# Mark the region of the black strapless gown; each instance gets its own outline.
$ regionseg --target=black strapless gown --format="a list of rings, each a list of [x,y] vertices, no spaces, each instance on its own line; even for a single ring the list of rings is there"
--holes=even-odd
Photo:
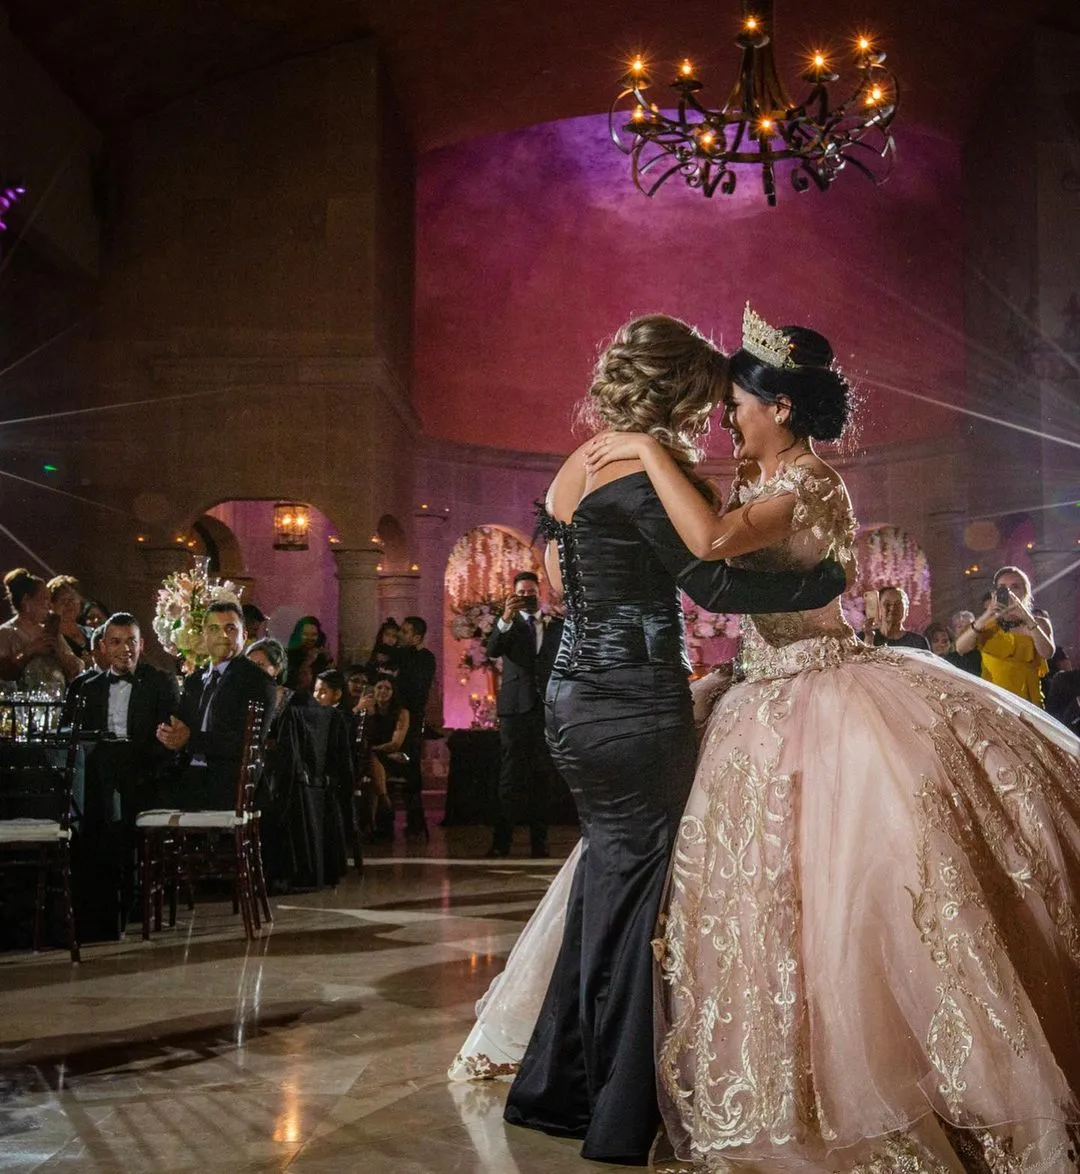
[[[582,826],[582,851],[571,891],[562,946],[537,1024],[507,1099],[505,1120],[557,1135],[583,1138],[582,1157],[633,1166],[646,1164],[659,1121],[653,1049],[652,950],[661,893],[678,824],[694,777],[696,753],[679,587],[702,606],[716,612],[791,611],[821,606],[843,589],[843,575],[831,565],[807,575],[754,573],[694,560],[676,534],[644,472],[604,484],[583,499],[569,525],[542,515],[542,529],[558,543],[568,617],[547,694],[547,734],[553,761],[575,797]]]

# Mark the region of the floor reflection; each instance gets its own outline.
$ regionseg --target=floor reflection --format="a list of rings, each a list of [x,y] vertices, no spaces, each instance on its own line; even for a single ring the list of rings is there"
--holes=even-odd
[[[576,1145],[504,1126],[501,1116],[505,1084],[449,1085],[444,1072],[470,1026],[473,1004],[486,988],[575,837],[571,828],[553,834],[554,860],[487,863],[480,857],[489,836],[482,828],[436,831],[423,857],[401,843],[334,891],[282,898],[272,931],[248,947],[227,900],[180,911],[177,927],[143,941],[85,947],[83,965],[72,968],[65,953],[0,955],[0,1166],[6,1174],[33,1171],[289,1171],[523,1174],[611,1169],[580,1160]]]

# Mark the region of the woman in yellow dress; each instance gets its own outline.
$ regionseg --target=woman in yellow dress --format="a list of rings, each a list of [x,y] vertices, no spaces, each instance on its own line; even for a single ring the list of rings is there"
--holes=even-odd
[[[956,640],[957,653],[966,653],[978,648],[982,655],[982,677],[1040,707],[1044,704],[1041,680],[1048,672],[1047,662],[1054,649],[1053,631],[1048,617],[1033,613],[1031,584],[1026,574],[1016,566],[1005,566],[994,575],[994,587],[983,613]]]

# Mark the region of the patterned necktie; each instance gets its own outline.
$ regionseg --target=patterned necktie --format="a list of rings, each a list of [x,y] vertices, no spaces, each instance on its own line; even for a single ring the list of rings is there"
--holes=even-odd
[[[532,641],[532,644],[535,651],[538,651],[536,637],[537,628],[536,623],[536,615],[530,614],[525,617]]]
[[[214,695],[220,683],[222,674],[211,669],[209,680],[204,683],[200,700],[199,715],[199,730],[207,729],[209,711]]]

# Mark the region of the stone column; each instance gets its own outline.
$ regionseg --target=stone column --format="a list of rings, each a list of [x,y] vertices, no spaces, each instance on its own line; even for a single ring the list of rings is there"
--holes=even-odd
[[[140,546],[138,552],[140,556],[142,586],[131,593],[135,602],[133,609],[140,623],[146,657],[150,663],[174,669],[176,661],[166,654],[153,631],[152,622],[155,613],[158,591],[166,577],[173,573],[192,570],[192,553],[184,546],[178,544],[158,547]]]
[[[930,564],[932,613],[934,619],[947,623],[951,615],[962,608],[968,607],[968,596],[971,587],[970,580],[964,577],[964,565],[968,561],[963,532],[964,513],[960,510],[948,509],[929,513],[925,535],[925,550]]]
[[[366,656],[379,621],[379,574],[377,570],[380,552],[374,548],[355,550],[333,547],[339,585],[339,611],[338,618],[339,664],[346,666],[361,660]]]
[[[420,571],[385,573],[380,575],[378,589],[379,622],[391,615],[400,623],[405,615],[417,614]]]

